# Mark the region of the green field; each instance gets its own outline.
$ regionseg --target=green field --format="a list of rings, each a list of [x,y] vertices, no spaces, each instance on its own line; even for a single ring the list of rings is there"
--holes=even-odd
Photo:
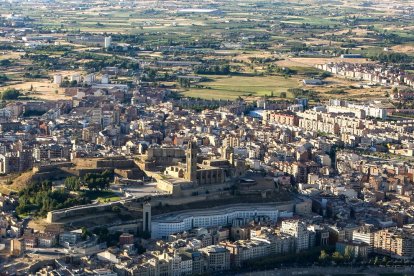
[[[282,76],[205,76],[213,80],[211,81],[198,83],[204,86],[204,88],[191,88],[181,92],[182,95],[190,97],[208,99],[234,99],[238,97],[257,96],[270,96],[272,92],[275,97],[279,96],[281,92],[286,92],[290,88],[294,88],[299,86],[299,80],[296,78],[286,78]],[[287,93],[287,97],[290,97],[289,93]]]
[[[87,190],[86,195],[89,199],[93,201],[96,200],[101,203],[117,201],[121,199],[119,196],[114,193],[110,191],[88,191]]]
[[[302,17],[292,16],[290,17],[284,19],[286,20],[281,21],[282,23],[291,24],[304,24],[317,25],[330,26],[338,22],[331,18],[311,17]]]

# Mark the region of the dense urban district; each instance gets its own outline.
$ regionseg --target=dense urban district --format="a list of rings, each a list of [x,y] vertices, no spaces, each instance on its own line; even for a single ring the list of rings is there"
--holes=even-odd
[[[0,0],[0,275],[180,276],[185,275],[396,275],[414,275],[414,1],[410,0],[105,0]]]

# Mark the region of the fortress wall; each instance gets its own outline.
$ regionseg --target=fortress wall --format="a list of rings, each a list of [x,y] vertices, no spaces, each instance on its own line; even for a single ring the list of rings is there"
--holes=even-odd
[[[72,161],[77,167],[82,168],[90,168],[94,169],[101,168],[108,168],[127,169],[135,167],[135,165],[134,160],[130,159],[126,159],[125,157],[113,157],[109,158],[76,158]]]
[[[49,223],[55,223],[59,221],[59,220],[66,219],[77,216],[88,215],[94,213],[109,211],[115,206],[119,206],[122,204],[119,202],[111,202],[113,203],[101,204],[97,204],[83,205],[75,207],[48,212],[46,220]]]

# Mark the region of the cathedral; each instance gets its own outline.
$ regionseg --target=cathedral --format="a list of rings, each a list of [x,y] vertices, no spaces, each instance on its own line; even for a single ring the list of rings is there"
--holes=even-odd
[[[223,157],[226,157],[222,159],[204,160],[202,164],[197,163],[198,148],[195,142],[189,142],[186,151],[186,161],[175,166],[170,166],[166,168],[164,174],[175,178],[179,178],[193,183],[196,186],[212,185],[217,184],[222,184],[236,176],[241,176],[244,172],[244,163],[236,161],[235,162],[233,154],[229,152],[229,149],[224,150]]]

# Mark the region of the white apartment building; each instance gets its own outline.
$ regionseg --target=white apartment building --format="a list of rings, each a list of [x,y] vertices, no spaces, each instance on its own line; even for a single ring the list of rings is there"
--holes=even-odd
[[[365,105],[350,103],[348,103],[348,107],[350,108],[362,110],[364,111],[367,117],[371,117],[375,118],[386,119],[387,117],[387,113],[386,109],[369,105]]]
[[[111,47],[112,41],[112,37],[108,36],[110,37],[105,37],[104,40],[104,48],[107,49]]]
[[[303,250],[305,250],[309,248],[309,232],[305,223],[301,221],[297,220],[286,220],[282,222],[281,230],[281,234],[282,233],[288,234],[295,237],[296,239],[296,251],[299,252]]]
[[[357,242],[361,242],[365,243],[369,245],[368,252],[372,252],[374,244],[374,242],[375,232],[369,228],[367,227],[363,227],[359,229],[353,231],[352,241]]]

